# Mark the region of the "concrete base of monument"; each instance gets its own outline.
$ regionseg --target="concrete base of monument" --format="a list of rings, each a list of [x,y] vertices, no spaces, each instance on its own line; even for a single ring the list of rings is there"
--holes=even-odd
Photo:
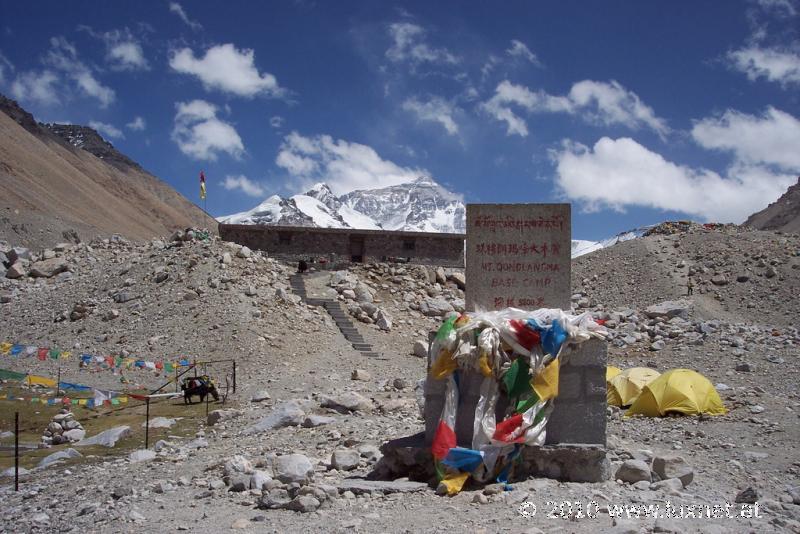
[[[512,482],[534,477],[550,478],[568,482],[601,482],[610,479],[610,466],[605,446],[592,444],[550,444],[539,447],[533,446],[524,447],[520,461],[514,471]],[[389,441],[380,448],[383,456],[371,478],[392,479],[407,477],[411,480],[434,483],[435,479],[433,460],[429,446],[425,446],[425,434],[422,432],[414,435]]]

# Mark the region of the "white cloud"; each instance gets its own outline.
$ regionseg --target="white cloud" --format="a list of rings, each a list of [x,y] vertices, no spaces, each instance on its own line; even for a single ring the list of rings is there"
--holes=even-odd
[[[745,74],[749,80],[755,81],[762,77],[769,81],[778,83],[785,87],[790,84],[800,84],[800,54],[790,50],[782,50],[775,48],[763,48],[756,45],[729,52],[728,57],[735,69]]]
[[[76,48],[63,37],[54,37],[50,39],[51,47],[44,59],[45,64],[62,71],[77,84],[78,88],[86,95],[98,99],[101,107],[105,108],[115,100],[115,92],[109,87],[105,86],[96,79],[91,71],[78,57]]]
[[[106,60],[112,69],[118,71],[126,71],[149,70],[150,66],[146,59],[141,45],[139,41],[131,32],[128,28],[117,29],[106,32],[95,32],[91,27],[81,25],[78,29],[84,31],[96,39],[103,41],[106,47]]]
[[[169,8],[171,12],[176,14],[179,18],[193,30],[196,31],[201,30],[203,27],[199,22],[191,20],[181,5],[177,2],[169,2]]]
[[[413,64],[427,63],[456,64],[461,60],[445,48],[435,48],[426,43],[425,36],[425,30],[420,26],[406,22],[394,23],[389,26],[389,33],[392,39],[392,45],[386,52],[386,57],[393,62],[403,62],[407,61]]]
[[[6,71],[10,72],[14,72],[14,66],[0,51],[0,84],[6,83],[5,82]]]
[[[92,120],[93,121],[89,121],[89,126],[105,137],[110,138],[125,138],[124,134],[122,131],[111,124]]]
[[[131,40],[118,42],[109,46],[107,54],[107,59],[115,70],[149,70],[149,65],[144,56],[141,45],[137,42]]]
[[[223,152],[237,159],[244,153],[244,146],[238,133],[232,125],[217,118],[217,107],[203,100],[194,100],[190,102],[176,102],[176,110],[175,123],[172,134],[172,138],[184,154],[194,159],[215,161],[218,154]]]
[[[528,135],[527,124],[524,119],[512,111],[511,104],[520,107],[530,113],[566,113],[579,116],[587,122],[606,125],[620,124],[635,130],[646,127],[651,129],[663,137],[669,130],[664,120],[657,117],[652,109],[643,103],[635,93],[626,89],[616,81],[602,82],[586,80],[575,83],[567,96],[553,96],[541,90],[534,92],[526,87],[505,80],[498,84],[491,99],[481,104],[481,108],[494,118],[507,123],[507,135],[519,135],[524,137]]]
[[[214,89],[246,97],[252,97],[262,93],[271,96],[282,96],[286,91],[279,86],[275,76],[269,73],[259,73],[254,63],[254,51],[250,49],[237,50],[231,43],[210,47],[202,58],[195,58],[193,51],[188,48],[175,51],[170,59],[170,67],[178,72],[193,75],[200,79],[207,91]]]
[[[505,51],[507,54],[515,58],[520,58],[538,66],[542,64],[534,53],[521,41],[515,39],[511,41],[511,47]]]
[[[729,168],[725,177],[707,169],[694,169],[672,163],[629,138],[611,139],[603,136],[591,149],[583,145],[567,141],[561,149],[552,154],[557,170],[556,183],[568,199],[581,202],[590,210],[609,208],[621,211],[627,206],[639,206],[681,212],[707,220],[721,222],[742,222],[747,216],[774,201],[797,179],[794,175],[772,173],[768,168],[737,163]]]
[[[126,124],[127,128],[134,131],[142,131],[146,129],[146,121],[140,116],[136,116],[132,121]]]
[[[285,120],[283,117],[279,116],[275,116],[271,117],[269,121],[270,126],[275,129],[280,129],[285,124]]]
[[[705,148],[732,152],[736,160],[749,165],[756,164],[773,165],[787,171],[800,172],[800,120],[783,111],[769,107],[761,117],[750,115],[733,110],[728,110],[720,118],[707,118],[695,123],[692,129],[692,135],[696,142]]]
[[[308,188],[315,183],[326,182],[337,195],[359,189],[367,189],[391,186],[409,182],[421,176],[430,176],[424,169],[402,167],[390,161],[382,159],[372,147],[366,145],[335,139],[327,135],[320,135],[313,137],[304,137],[295,131],[285,137],[276,160],[277,165],[287,170],[292,177],[298,180],[300,188]]]
[[[248,196],[257,197],[263,197],[266,191],[263,186],[242,175],[235,176],[227,175],[223,183],[223,187],[227,190],[240,190]]]
[[[450,103],[440,98],[434,98],[427,102],[422,102],[415,98],[409,98],[403,102],[402,106],[404,110],[411,112],[416,115],[418,121],[427,121],[439,123],[450,135],[458,135],[459,131],[458,126],[453,117],[455,110],[454,106]]]
[[[20,73],[12,83],[10,89],[12,96],[20,101],[35,103],[47,106],[54,105],[59,103],[59,92],[56,85],[59,80],[57,76],[52,72],[48,70],[38,72],[31,71]]]
[[[796,2],[792,0],[756,0],[761,7],[768,10],[771,9],[778,13],[791,17],[797,14]]]

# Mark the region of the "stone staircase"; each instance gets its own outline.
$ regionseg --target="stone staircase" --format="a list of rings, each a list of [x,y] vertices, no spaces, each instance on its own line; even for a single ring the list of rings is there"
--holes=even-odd
[[[352,344],[353,348],[368,357],[378,357],[381,355],[374,350],[370,344],[366,342],[352,321],[350,316],[347,311],[343,309],[338,301],[334,299],[322,298],[309,298],[307,292],[304,281],[304,276],[299,274],[295,274],[290,277],[290,286],[295,294],[301,297],[304,302],[310,305],[318,306],[322,306],[332,318],[346,339]]]

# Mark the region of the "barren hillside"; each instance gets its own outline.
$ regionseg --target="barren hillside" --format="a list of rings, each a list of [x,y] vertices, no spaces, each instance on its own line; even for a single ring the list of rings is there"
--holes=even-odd
[[[147,239],[189,227],[207,228],[216,233],[216,222],[168,185],[120,154],[104,141],[92,129],[84,129],[97,136],[91,147],[106,146],[106,154],[116,157],[102,159],[87,149],[76,148],[40,125],[14,102],[0,95],[0,208],[0,239],[9,243],[42,248],[64,241],[90,240],[96,236],[117,233],[131,239]]]

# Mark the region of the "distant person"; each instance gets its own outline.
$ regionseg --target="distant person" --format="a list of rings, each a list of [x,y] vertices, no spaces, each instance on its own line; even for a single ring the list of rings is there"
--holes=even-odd
[[[299,262],[298,267],[298,272],[302,274],[308,271],[308,263],[303,259],[302,258]]]
[[[693,282],[691,277],[688,277],[687,284],[687,296],[693,295],[693,286],[694,288]]]

